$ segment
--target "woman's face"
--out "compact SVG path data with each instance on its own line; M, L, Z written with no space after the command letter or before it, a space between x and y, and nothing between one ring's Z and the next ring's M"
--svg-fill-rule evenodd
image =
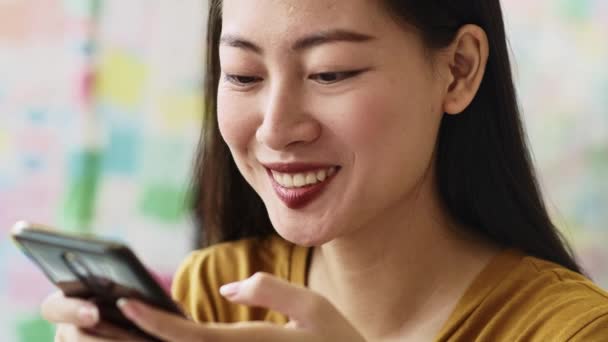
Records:
M219 83L217 104L219 127L242 174L263 200L275 229L286 239L302 245L317 245L348 234L355 230L381 224L383 219L405 209L412 194L431 166L442 110L442 100L447 87L434 72L420 38L392 20L376 0L224 0L222 38L220 44L221 78Z

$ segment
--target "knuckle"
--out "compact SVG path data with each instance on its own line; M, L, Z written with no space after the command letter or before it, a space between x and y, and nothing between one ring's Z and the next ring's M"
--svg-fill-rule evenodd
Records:
M164 327L162 319L158 319L157 317L149 317L147 322L146 325L148 328L149 329L153 331L160 331L164 330Z
M77 332L76 328L73 326L65 324L58 324L57 327L54 341L56 342L60 342L77 341L80 339Z
M270 275L266 273L262 272L256 272L250 277L250 281L255 284L261 284L267 281L270 277Z
M266 273L260 272L256 272L248 281L250 289L254 291L256 291L266 286L270 280L270 275Z
M53 317L52 313L52 309L55 304L54 304L57 300L58 298L57 293L53 293L45 298L39 308L41 316L45 319L50 321Z
M330 303L323 297L318 295L314 295L306 300L302 301L302 307L301 305L302 314L309 317L321 317L325 312Z
M245 285L240 292L243 299L254 300L263 300L268 294L266 293L269 285L272 280L271 276L269 274L261 272L257 272L250 277L244 284Z

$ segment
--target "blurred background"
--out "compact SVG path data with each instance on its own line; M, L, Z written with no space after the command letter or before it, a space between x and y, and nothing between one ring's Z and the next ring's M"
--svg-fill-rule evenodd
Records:
M176 267L193 245L193 228L187 209L190 172L201 123L201 110L205 100L201 90L204 33L207 1L203 0L0 0L0 308L0 341L52 341L53 328L39 318L38 304L53 288L12 243L7 234L15 221L24 218L70 231L91 232L128 242L139 256L168 286ZM527 130L542 185L553 219L571 242L587 271L603 288L608 288L608 109L608 1L602 0L502 0L514 59L515 76Z

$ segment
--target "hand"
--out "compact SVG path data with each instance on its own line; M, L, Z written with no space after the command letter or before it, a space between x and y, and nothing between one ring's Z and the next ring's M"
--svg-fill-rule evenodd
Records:
M84 300L73 298L66 298L62 292L56 292L46 298L43 303L41 309L42 316L47 320L58 325L55 337L55 342L67 342L71 341L90 342L119 341L143 341L141 339L113 326L99 320L99 312L97 307L92 303Z
M287 325L283 326L262 322L246 322L231 324L205 324L195 323L171 314L156 309L135 300L121 299L118 304L124 315L144 330L164 340L173 342L206 341L219 342L256 341L271 342L275 341L318 342L342 341L363 342L363 338L343 316L323 297L311 291L263 273L257 273L246 280L225 285L220 290L221 294L232 302L253 306L269 308L287 315L291 320Z

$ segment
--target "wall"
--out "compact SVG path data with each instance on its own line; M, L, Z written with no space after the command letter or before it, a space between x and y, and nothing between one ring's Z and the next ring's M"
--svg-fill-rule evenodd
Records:
M192 226L185 209L192 154L197 140L203 99L200 93L205 1L192 0L0 0L0 233L0 341L51 341L52 328L38 317L38 304L53 288L10 242L7 233L15 220L23 218L53 225L67 230L93 232L128 241L142 258L167 284L177 264L191 246ZM608 288L608 180L608 49L608 2L601 0L505 0L504 5L515 60L516 82L522 103L524 118L552 216L574 245L589 272L602 285Z

